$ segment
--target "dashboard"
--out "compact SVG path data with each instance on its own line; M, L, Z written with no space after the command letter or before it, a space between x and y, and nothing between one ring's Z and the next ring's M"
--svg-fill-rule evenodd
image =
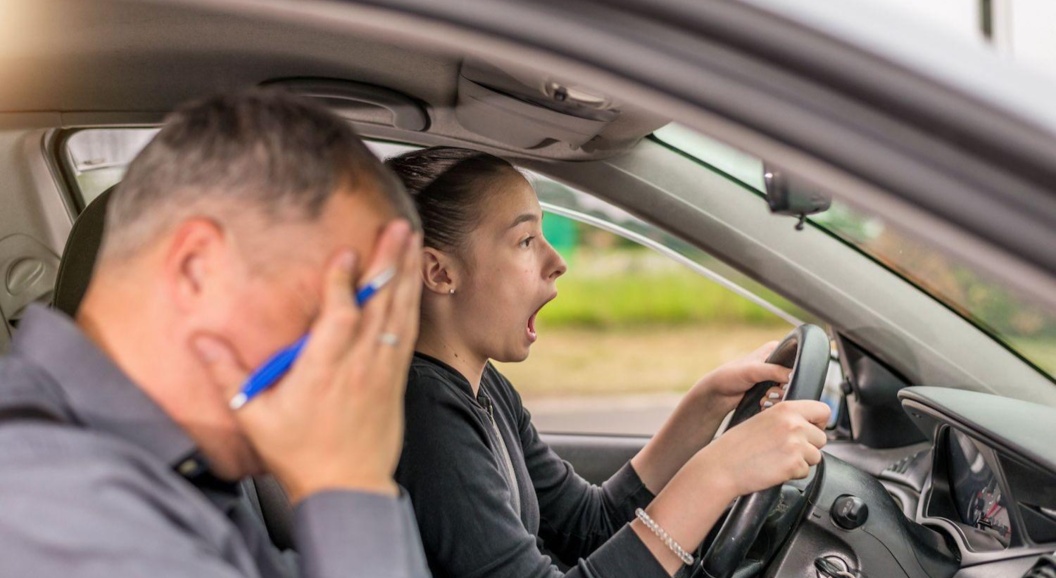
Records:
M998 561L1031 557L1056 551L1056 442L1056 410L1027 402L964 391L937 388L917 387L900 393L904 409L932 441L930 468L921 487L916 522L948 535L960 553L962 567L978 566L982 569Z
M772 511L737 575L750 576L757 570L765 577L878 578L1015 578L1045 576L1056 563L1051 555L1056 549L1056 409L1028 402L974 392L936 387L906 387L897 393L911 426L925 433L926 440L888 448L872 448L857 442L830 443L825 449L826 457L807 479L784 484L779 502Z
M959 515L959 521L963 526L972 530L972 535L981 536L984 547L1007 548L1012 540L1012 529L1008 508L1008 500L997 475L986 457L988 449L959 430L949 430L946 445L946 458L950 480L951 497Z

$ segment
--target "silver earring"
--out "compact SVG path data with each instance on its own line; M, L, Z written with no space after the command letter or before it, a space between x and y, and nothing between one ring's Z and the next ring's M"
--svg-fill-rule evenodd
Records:
M450 288L449 290L449 294L451 295L455 294L455 290L454 288Z

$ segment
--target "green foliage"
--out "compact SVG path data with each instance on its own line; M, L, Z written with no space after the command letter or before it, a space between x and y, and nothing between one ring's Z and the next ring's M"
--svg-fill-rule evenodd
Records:
M685 268L638 269L631 267L593 274L577 275L574 265L569 275L558 281L559 297L544 308L540 315L540 322L548 326L595 327L618 327L652 325L683 325L704 323L732 325L774 326L786 323L760 306ZM781 301L772 295L762 295L770 302Z

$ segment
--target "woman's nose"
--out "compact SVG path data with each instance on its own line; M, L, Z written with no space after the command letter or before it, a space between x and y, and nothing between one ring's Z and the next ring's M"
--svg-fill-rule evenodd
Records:
M550 247L554 262L549 275L549 279L553 280L564 274L567 270L567 264L561 255L551 246Z

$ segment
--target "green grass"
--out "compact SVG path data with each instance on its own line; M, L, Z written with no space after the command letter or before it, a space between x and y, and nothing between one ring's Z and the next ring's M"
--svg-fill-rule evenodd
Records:
M780 318L752 302L685 268L636 268L632 267L611 272L577 275L575 269L558 281L559 297L540 312L540 322L552 327L618 327L652 325L677 326L704 323L730 325L772 326L786 324ZM773 295L763 295L768 301L773 299Z
M539 326L539 340L533 345L530 356L526 362L494 364L511 380L525 400L569 396L593 396L684 393L703 375L721 364L747 354L769 340L780 340L788 332L788 326L706 325L607 328L605 329Z

